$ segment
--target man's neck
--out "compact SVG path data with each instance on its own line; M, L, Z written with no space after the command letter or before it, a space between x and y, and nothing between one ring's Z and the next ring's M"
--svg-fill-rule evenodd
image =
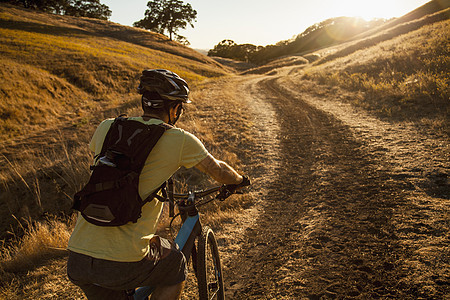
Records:
M157 119L161 120L166 123L170 120L169 119L167 116L162 117L154 114L143 114L142 117L145 121L147 121L153 118L153 119Z

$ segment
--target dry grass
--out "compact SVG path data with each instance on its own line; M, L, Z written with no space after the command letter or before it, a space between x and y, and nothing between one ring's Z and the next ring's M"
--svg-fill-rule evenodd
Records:
M62 276L65 272L55 260L61 257L65 257L67 253L65 249L70 235L69 225L71 222L63 221L52 218L45 221L37 222L27 221L21 225L25 233L22 237L15 236L14 241L6 246L2 246L0 256L0 298L13 299L22 299L25 297L28 299L49 299L55 296L55 292L63 290L68 283L67 279ZM43 280L44 276L49 279Z
M31 148L24 156L28 160L35 156L35 163L26 167L17 160L9 161L11 171L4 180L7 190L4 197L14 198L20 190L25 193L27 201L18 198L9 206L9 210L13 210L15 206L19 221L15 220L9 221L21 225L10 231L8 247L4 246L2 250L1 264L3 268L2 283L9 282L8 286L4 286L1 292L12 299L18 299L22 296L34 295L37 299L44 299L56 291L59 286L52 286L50 282L44 284L39 281L64 282L68 285L61 262L48 260L59 256L61 252L56 252L50 247L65 248L71 229L72 219L65 216L65 221L45 222L22 221L24 220L39 219L43 211L53 216L61 211L61 206L53 206L64 199L64 209L70 217L70 196L87 178L90 155L86 144L96 124L92 124L91 132L85 131L74 137L67 133L60 133L49 148L54 149L54 155L44 155L40 151L33 152ZM193 103L180 121L180 127L199 136L209 150L218 158L226 161L236 168L241 169L239 142L239 133L248 136L246 132L251 124L245 118L245 112L232 100L237 98L234 91L228 90L222 94L220 115L215 111L211 102L217 100L208 91L210 87L228 80L224 78L193 85L192 99ZM232 221L234 215L251 204L254 200L250 195L234 196L223 202L214 202L201 208L203 222L217 229ZM182 169L175 176L179 182L178 186L198 189L216 184L195 169L188 170ZM169 220L166 212L159 227L159 233L167 236ZM27 272L38 281L29 285L21 279L23 272ZM121 111L131 115L140 115L140 107L135 106ZM62 295L79 292L70 285ZM56 277L47 273L53 266L58 266ZM18 206L21 202L28 209L22 209ZM231 126L237 127L232 131L227 131ZM49 174L47 180L41 175ZM216 127L220 123L220 131ZM111 116L118 114L114 111ZM175 221L174 229L178 226ZM42 243L37 246L38 240ZM17 294L16 298L11 296ZM241 124L238 128L236 124Z
M244 74L263 74L276 69L281 68L288 66L300 65L304 65L308 64L309 60L305 58L302 56L298 56L294 55L292 56L282 57L268 63L262 66L250 69L243 72L241 73Z
M412 20L406 16L387 23L387 24L364 33L360 36L357 36L353 41L332 47L331 47L319 52L324 52L323 58L317 61L316 64L321 64L343 57L347 56L360 50L374 46L385 41L392 40L402 35L407 34L420 29L425 26L431 24L444 21L448 19L450 14L450 8L448 8L417 19Z
M69 286L60 262L44 263L50 259L57 259L61 253L53 248L65 248L71 231L71 197L88 178L91 155L87 148L87 144L97 124L105 117L112 117L124 112L135 116L138 112L138 97L135 92L140 71L145 68L165 68L173 70L194 85L209 77L222 76L229 72L213 60L191 49L170 41L161 35L104 21L58 16L24 10L0 4L1 75L3 79L0 83L0 136L6 142L1 145L0 170L1 191L0 196L2 239L0 262L1 267L0 298L17 299L28 297L35 299L53 298L56 294L65 299L74 290L70 286L61 290L61 286ZM29 280L23 278L24 274L28 274Z
M0 8L1 74L4 79L0 84L1 105L0 134L2 138L15 137L29 131L54 126L74 116L86 116L99 109L118 106L114 99L126 94L134 93L141 70L145 68L165 68L173 70L191 82L198 82L206 78L225 74L226 70L214 61L184 46L165 40L162 36L145 31L104 21L57 16L23 10L2 4Z
M2 192L0 196L0 202L3 208L2 215L1 228L5 230L11 226L19 231L15 233L20 235L24 233L13 219L15 215L18 219L35 220L41 218L45 213L56 214L69 214L71 210L72 195L79 189L87 178L91 155L86 147L87 135L80 132L71 135L71 139L67 140L61 131L50 132L34 137L30 144L17 145L0 156L3 166L0 179L2 183ZM1 239L9 239L12 235L2 231ZM37 143L40 139L41 144Z
M18 238L11 246L3 247L1 255L1 260L2 264L0 266L2 272L18 272L25 271L36 266L42 259L51 256L55 254L55 251L64 251L64 248L67 244L70 235L68 225L64 222L53 219L46 222L29 222L26 226L21 228L26 232L23 238Z

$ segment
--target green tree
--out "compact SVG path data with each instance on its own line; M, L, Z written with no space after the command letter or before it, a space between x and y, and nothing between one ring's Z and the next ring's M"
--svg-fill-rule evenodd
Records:
M4 2L9 3L16 5L21 5L26 8L39 10L52 13L61 13L61 12L66 5L68 1L69 0L0 0L0 2Z
M197 13L189 3L184 4L182 0L154 0L147 3L148 8L145 12L145 18L134 23L135 28L136 27L147 29L162 34L166 31L168 32L170 40L172 40L174 35L178 41L186 41L185 38L177 34L178 29L185 29L189 23L193 29L193 22L196 21Z
M257 46L256 46L252 44L240 44L235 47L234 56L236 57L234 58L241 61L250 62L253 55L257 50Z
M220 57L233 59L241 61L245 61L247 62L251 61L252 55L258 50L257 46L250 44L236 44L234 41L226 39L215 45L213 49L209 50L208 56L216 56Z
M100 3L100 0L70 0L70 5L66 9L64 14L73 16L82 17L86 17L100 19L108 20L112 13L108 6Z
M208 56L214 56L226 58L233 58L231 53L233 48L237 46L237 44L232 40L226 39L219 42L216 46L215 44L214 48L208 51Z
M1 2L5 2L17 5L21 5L27 8L34 9L46 12L58 14L75 16L80 17L87 17L107 20L111 15L111 11L108 6L100 3L100 0L0 0Z

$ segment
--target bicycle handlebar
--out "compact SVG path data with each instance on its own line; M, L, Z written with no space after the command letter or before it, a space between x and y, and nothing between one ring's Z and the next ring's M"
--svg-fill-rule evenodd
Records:
M212 187L207 189L203 190L180 194L181 193L173 193L173 182L169 182L169 187L171 191L168 191L167 199L168 199L170 204L169 209L169 216L173 218L170 223L170 229L174 219L181 214L182 211L187 212L191 209L191 213L197 214L197 207L206 204L215 199L224 200L233 194L235 194L237 190L250 185L250 181L247 176L243 176L243 180L240 184L234 185L225 185ZM196 198L201 198L209 195L214 193L219 192L215 198L200 203L196 203ZM178 214L174 215L174 203L182 210ZM174 201L175 199L180 200L187 200L186 202L182 201Z
M209 188L204 190L196 191L188 193L178 194L180 193L173 193L173 197L176 199L185 200L189 198L193 193L197 199L199 197L201 198L218 191L221 189L221 186L217 186L215 187Z
M177 193L173 193L173 199L185 200L190 198L188 197L202 198L216 192L220 192L216 197L216 198L223 201L224 200L233 194L235 194L237 190L243 187L250 185L250 181L247 176L243 176L243 181L239 184L227 185L217 186L203 190L187 193L181 194Z

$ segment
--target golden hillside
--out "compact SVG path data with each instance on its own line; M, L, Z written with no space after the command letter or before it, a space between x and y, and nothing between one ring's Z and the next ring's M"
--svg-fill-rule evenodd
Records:
M339 87L345 90L359 93L359 97L343 101L370 111L378 117L391 121L408 121L419 122L418 126L429 127L449 136L450 91L449 76L449 67L450 1L433 0L400 18L393 20L354 39L334 46L309 52L302 55L285 56L262 66L245 71L243 74L275 74L285 72L282 68L289 69L289 74L299 86L304 80L311 80L326 87Z
M102 20L54 15L27 10L0 4L0 38L1 46L0 67L1 71L0 134L3 138L12 137L37 128L45 128L70 118L85 116L85 112L116 105L124 99L125 95L134 94L140 71L146 68L165 68L173 70L194 84L206 78L227 74L227 70L213 60L189 48L169 40L165 36L147 31Z

